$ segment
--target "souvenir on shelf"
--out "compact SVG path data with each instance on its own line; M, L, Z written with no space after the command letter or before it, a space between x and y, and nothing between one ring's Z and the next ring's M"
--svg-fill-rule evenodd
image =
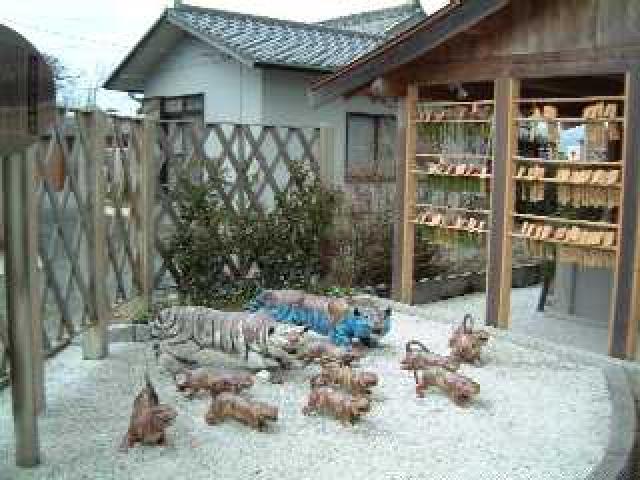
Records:
M531 256L558 260L590 267L610 267L615 259L616 245L616 231L621 194L621 153L624 122L619 116L624 110L621 99L602 96L601 100L573 98L551 99L547 102L540 99L522 100L518 124L518 145L514 160L515 204L514 208L516 225L514 236L520 238ZM517 217L534 217L536 222L526 221L521 224Z

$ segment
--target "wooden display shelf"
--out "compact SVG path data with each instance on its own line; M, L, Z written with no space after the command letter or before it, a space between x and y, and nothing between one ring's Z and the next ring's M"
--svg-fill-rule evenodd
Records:
M618 183L610 185L600 184L595 184L587 182L583 183L577 182L573 182L569 180L559 180L555 178L546 178L538 179L540 178L520 177L514 176L513 179L517 181L537 182L542 183L554 183L564 185L579 186L595 188L609 188L620 189L622 185Z
M591 97L569 97L547 98L520 98L516 100L516 103L521 104L543 104L566 103L583 103L604 102L611 101L609 102L625 101L625 96L593 96Z
M545 239L538 238L532 237L522 234L517 233L513 233L510 235L514 238L526 239L527 240L546 243L555 244L565 246L578 248L616 252L618 248L615 246L610 247L599 245L588 245L560 240L556 240L551 238Z
M417 221L419 220L412 220L411 223L418 225L426 226L434 228L439 228L439 229L456 231L469 233L473 233L486 234L490 231L486 229L480 230L478 229L470 230L466 228L451 226L447 226L439 224L433 224Z
M490 124L494 121L491 119L483 119L485 120L477 119L465 119L431 120L427 120L415 119L412 121L416 124L440 124L473 123L486 124Z
M418 108L425 106L436 106L441 107L467 105L473 106L474 105L493 105L495 101L491 100L465 101L436 101L423 101L417 103Z
M443 210L447 211L468 213L471 214L486 215L490 214L490 210L480 210L470 209L459 207L440 206L436 205L428 204L416 204L415 207L420 208L436 210Z
M622 162L618 161L614 162L583 161L560 160L550 159L546 159L530 157L514 156L514 160L518 162L528 163L543 164L569 165L577 167L595 167L599 166L604 167L622 167Z
M605 222L601 222L584 220L574 220L558 217L541 216L537 215L527 214L512 213L512 216L519 219L543 222L547 223L558 223L566 225L585 226L597 228L612 229L618 229L619 225Z
M568 123L604 123L608 122L621 123L625 121L624 117L606 118L589 119L581 117L561 117L555 118L537 117L533 118L527 117L520 117L515 119L516 122L526 123L537 122L545 122Z
M493 157L492 155L469 153L419 153L415 155L417 157L434 158L438 158L442 157L447 158L469 158L488 159L492 159Z
M438 173L430 172L423 170L415 169L411 169L411 173L419 175L436 176L448 177L463 178L486 179L492 178L490 174L466 174L462 175L445 173Z

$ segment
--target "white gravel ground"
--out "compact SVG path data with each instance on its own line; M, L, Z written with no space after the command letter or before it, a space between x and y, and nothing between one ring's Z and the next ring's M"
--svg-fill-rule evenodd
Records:
M463 366L463 372L481 383L481 391L474 404L465 410L455 406L436 390L423 399L415 399L413 377L397 368L405 340L418 337L438 352L446 354L450 325L395 313L394 328L384 349L377 350L362 362L362 367L378 372L381 378L372 412L354 427L343 427L333 419L317 416L305 417L300 413L308 392L309 369L292 374L284 386L259 383L250 391L252 398L277 404L281 417L270 433L259 433L233 422L209 428L202 419L209 403L204 397L190 401L181 397L167 377L156 371L149 346L138 344L113 344L108 361L82 361L79 347L70 347L47 365L48 410L40 422L43 465L30 471L14 468L11 404L8 388L0 394L0 480L9 479L190 479L406 479L520 479L567 480L584 478L604 454L608 438L611 409L604 376L599 369L567 362L552 354L530 351L502 340L492 340L486 350L483 367ZM116 450L128 424L132 401L141 382L147 362L162 401L176 406L180 415L169 431L170 447L137 447L124 454Z

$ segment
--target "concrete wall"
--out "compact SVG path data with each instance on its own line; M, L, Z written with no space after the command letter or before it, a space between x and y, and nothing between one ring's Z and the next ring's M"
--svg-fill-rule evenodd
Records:
M145 86L145 97L173 96L205 93L205 122L228 122L259 123L262 118L262 70L249 68L226 55L215 52L208 46L196 39L188 37L181 40L148 77Z
M601 268L582 268L564 264L558 264L556 271L553 300L553 309L558 312L575 315L606 325L609 320L614 279L613 270Z

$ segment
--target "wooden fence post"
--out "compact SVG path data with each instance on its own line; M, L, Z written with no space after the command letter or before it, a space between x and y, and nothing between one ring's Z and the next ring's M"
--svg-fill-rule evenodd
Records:
M92 307L90 324L83 337L83 359L96 360L105 358L108 354L108 324L106 298L106 265L107 255L106 248L104 163L106 152L105 136L107 119L104 113L99 111L94 111L89 113L79 114L84 117L80 125L83 130L87 140L86 158L87 188L87 211L79 213L88 216L90 228L88 242L89 262L88 266L89 276L89 301Z
M6 272L7 276L6 288L11 387L16 447L16 465L23 467L32 467L40 462L39 438L36 412L38 403L34 381L35 364L37 356L34 340L34 330L31 318L32 312L32 297L34 276L30 270L32 263L28 258L29 244L28 198L33 195L33 178L28 175L34 170L27 164L33 161L33 157L22 153L5 158L3 162L3 188L5 212Z
M140 194L138 206L138 213L140 221L139 230L139 270L141 293L147 308L151 308L154 285L153 252L153 240L154 236L153 227L154 202L156 190L157 177L154 162L154 147L156 123L152 120L146 119L142 122L139 165L140 177Z
M39 256L38 249L39 200L37 191L35 187L38 181L35 171L35 155L39 155L39 145L34 145L27 151L28 161L26 165L26 174L29 180L26 202L28 227L27 234L27 258L29 271L32 278L30 287L32 292L31 303L31 317L33 332L33 386L37 413L41 413L46 409L44 355L43 322L41 314L41 304L40 273L38 269L38 260Z
M489 240L489 255L487 273L487 292L485 322L489 325L506 329L510 327L511 321L510 302L512 278L512 213L514 208L513 187L513 157L516 148L515 101L519 95L519 81L512 78L497 78L494 85L495 119L494 156L491 184L491 210Z

